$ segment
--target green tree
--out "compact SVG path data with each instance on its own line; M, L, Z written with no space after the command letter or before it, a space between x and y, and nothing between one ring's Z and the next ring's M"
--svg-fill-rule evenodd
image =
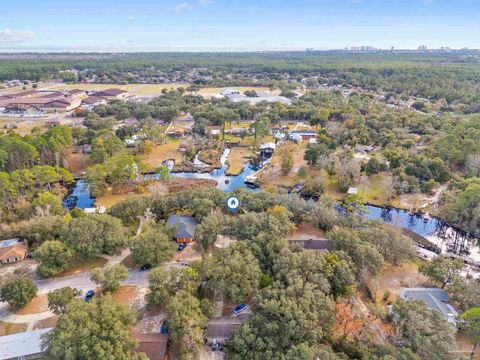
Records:
M292 155L290 151L283 149L283 150L280 155L281 157L281 169L283 174L286 175L289 173L292 168L294 164L294 160Z
M51 191L51 184L57 182L61 180L61 175L57 172L55 168L51 166L45 165L43 166L37 165L32 168L32 172L36 180L36 183L41 186L45 186L46 185L48 190Z
M105 191L107 187L106 179L107 173L104 165L100 164L96 164L88 168L84 177L85 180L88 185L89 193L90 191L91 196L96 197L101 196Z
M59 197L50 192L40 192L31 204L36 208L39 213L46 215L60 215L64 213L64 209L61 201Z
M62 242L57 240L51 240L49 241L45 241L34 253L35 258L40 264L37 269L38 274L43 277L48 277L63 271L70 265L73 255L71 250Z
M420 300L413 301L397 301L392 308L397 318L396 325L398 333L406 340L409 347L423 359L427 360L448 360L453 358L450 352L455 346L455 332L453 328L442 316L439 312L427 308L424 302Z
M187 292L193 294L197 289L199 285L199 275L195 269L189 267L184 269L172 269L171 271L167 272L159 268L153 269L148 276L149 292L146 297L147 302L150 307L163 304L171 299L174 295L180 291Z
M63 236L65 243L72 249L86 256L94 256L104 254L113 255L126 245L126 240L123 227L121 221L106 214L94 215L86 217L72 219L66 226Z
M217 213L213 213L203 218L201 223L196 226L195 231L195 239L203 246L204 250L208 250L212 247L216 240L222 228L226 221L225 217Z
M192 360L196 359L198 353L204 344L203 330L207 324L208 320L202 312L200 305L200 301L189 292L181 290L170 300L166 308L167 317L169 321L169 326L170 336L172 340L180 345L180 359L185 360Z
M102 290L108 292L112 292L118 289L123 281L125 281L128 277L128 271L126 267L122 264L117 264L103 268L96 268L91 271L90 278L92 281L102 286Z
M34 283L32 279L27 277L20 277L6 282L2 287L0 291L0 300L3 302L7 302L11 307L16 309L21 308L28 304L37 294L37 287Z
M170 231L167 230L164 225L157 224L152 226L148 226L138 237L134 238L131 245L131 249L135 263L140 266L147 264L155 266L171 259L176 251L176 247L175 243L171 241L172 236L171 236Z
M59 288L49 292L47 296L48 298L48 306L50 310L55 314L59 315L65 312L69 303L71 303L74 299L78 298L82 295L82 291L71 287L62 287L64 288Z
M233 303L238 303L242 301L247 297L253 294L259 287L262 274L259 263L245 243L238 243L230 247L222 250L214 254L215 267L216 269L213 274L212 280L216 287L222 291Z
M42 345L46 352L45 356L49 359L55 360L76 359L135 360L147 360L146 355L135 352L136 343L132 336L132 328L136 320L135 313L116 303L110 296L106 295L89 302L74 300L68 304L65 312L61 315L57 325L53 330L44 336Z
M460 277L460 272L464 265L462 258L452 259L443 255L438 255L433 261L421 266L419 270L420 272L428 277L432 280L441 284L442 290L448 284L453 282L459 275Z
M159 174L159 175L162 180L168 180L172 178L172 175L171 175L169 170L167 166L163 165L156 169L156 173Z
M480 307L477 307L470 309L465 312L461 315L461 319L465 321L461 325L461 327L471 333L474 339L474 345L471 352L470 359L473 359L475 354L476 349L480 340Z
M461 277L456 277L452 283L448 285L447 290L452 300L463 311L467 310L474 307L480 307L480 285L478 280Z

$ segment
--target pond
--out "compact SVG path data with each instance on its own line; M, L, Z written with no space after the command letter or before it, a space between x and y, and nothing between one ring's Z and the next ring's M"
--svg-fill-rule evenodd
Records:
M93 207L95 203L95 198L91 197L88 188L88 186L83 179L78 179L74 187L72 192L67 195L63 201L63 205L65 208L72 209L76 207L81 209Z
M366 205L367 211L364 216L370 220L378 219L391 224L408 230L418 235L423 237L440 249L442 253L456 255L480 264L480 246L479 248L480 239L460 229L452 227L447 223L440 219L433 217L427 220L420 214L411 214L406 210L387 208L371 205Z
M227 160L231 150L226 148L223 153L220 160L222 167L209 173L193 172L171 172L172 177L184 178L207 179L213 180L217 182L217 188L227 192L231 192L238 188L245 188L257 193L260 189L257 187L253 187L245 184L245 179L249 176L254 175L271 160L267 159L258 166L254 167L251 163L246 164L245 168L239 175L233 176L229 176L225 174L228 167ZM82 209L94 206L96 200L90 196L88 189L85 185L85 181L79 178L73 190L64 200L64 207L71 209L75 207ZM145 174L145 179L159 179L159 174ZM208 165L202 163L196 156L195 164L200 168ZM173 168L173 162L167 164L170 170Z

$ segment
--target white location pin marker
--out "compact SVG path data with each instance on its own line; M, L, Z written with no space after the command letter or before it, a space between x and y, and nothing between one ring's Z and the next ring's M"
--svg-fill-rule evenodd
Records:
M227 199L226 203L229 210L233 212L235 211L239 208L240 204L240 200L235 196L231 196Z

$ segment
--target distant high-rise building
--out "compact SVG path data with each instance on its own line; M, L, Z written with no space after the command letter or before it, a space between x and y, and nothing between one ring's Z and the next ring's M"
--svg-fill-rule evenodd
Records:
M426 51L427 50L427 46L425 45L420 45L418 48L419 51Z

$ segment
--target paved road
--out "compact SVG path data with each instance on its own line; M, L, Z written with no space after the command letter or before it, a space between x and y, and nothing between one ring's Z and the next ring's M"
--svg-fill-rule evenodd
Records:
M87 273L82 274L58 278L44 279L35 281L36 285L37 285L39 294L45 294L52 290L68 286L71 287L76 288L85 292L98 286L90 280L90 274ZM148 273L151 271L143 271L136 269L128 269L128 279L122 283L123 285L144 286L148 286ZM167 271L173 268L182 268L181 264L176 262L169 262L161 265L162 269Z

